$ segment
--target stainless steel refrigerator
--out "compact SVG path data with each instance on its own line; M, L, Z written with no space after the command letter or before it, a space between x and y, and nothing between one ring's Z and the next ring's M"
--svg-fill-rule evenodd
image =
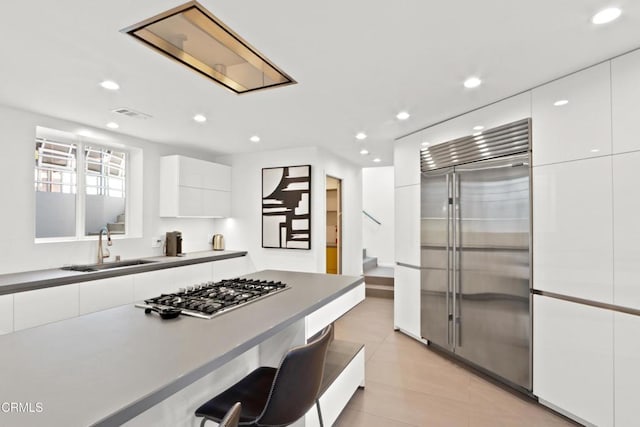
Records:
M428 341L512 386L526 392L532 390L531 359L531 341L532 333L530 285L531 241L530 202L530 119L520 121L456 140L426 148L421 151L421 335Z

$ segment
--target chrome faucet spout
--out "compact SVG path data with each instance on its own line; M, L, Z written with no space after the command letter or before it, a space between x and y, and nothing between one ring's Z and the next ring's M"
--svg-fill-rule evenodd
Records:
M106 226L100 229L98 243L98 264L104 264L104 259L110 257L110 252L108 248L103 248L102 237L105 232L106 233L107 239L107 246L112 246L112 242L110 232Z

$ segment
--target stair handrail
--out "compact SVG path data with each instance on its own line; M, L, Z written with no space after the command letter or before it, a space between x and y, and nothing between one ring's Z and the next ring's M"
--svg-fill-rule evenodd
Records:
M363 214L367 217L374 222L379 225L382 225L382 223L366 211L364 210L362 210Z

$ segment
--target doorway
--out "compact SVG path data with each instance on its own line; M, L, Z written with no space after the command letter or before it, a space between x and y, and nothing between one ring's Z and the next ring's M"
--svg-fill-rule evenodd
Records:
M326 274L342 274L342 184L342 180L328 175L326 177Z

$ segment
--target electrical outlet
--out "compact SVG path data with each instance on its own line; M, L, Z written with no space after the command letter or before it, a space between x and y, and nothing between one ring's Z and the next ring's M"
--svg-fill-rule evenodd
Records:
M153 248L157 248L161 247L163 242L161 238L157 237L153 238L152 239L151 247Z

